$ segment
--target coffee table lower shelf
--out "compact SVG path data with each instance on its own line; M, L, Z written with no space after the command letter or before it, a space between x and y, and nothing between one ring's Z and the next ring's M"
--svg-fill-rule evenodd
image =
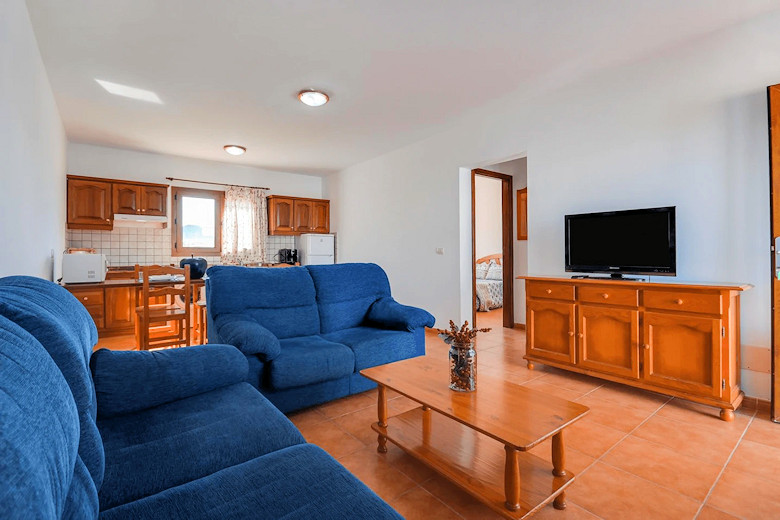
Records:
M377 433L424 463L503 516L513 519L527 518L556 498L575 479L571 471L559 478L552 474L552 464L528 452L520 453L519 461L520 491L520 509L513 511L506 508L504 484L506 455L503 444L437 412L420 407L389 418L387 428L376 423L371 426Z

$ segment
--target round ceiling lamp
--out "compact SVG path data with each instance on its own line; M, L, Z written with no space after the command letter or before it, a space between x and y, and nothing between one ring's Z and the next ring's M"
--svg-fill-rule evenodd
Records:
M246 152L246 148L242 146L234 145L225 145L223 148L228 154L236 156L242 155Z
M329 96L321 91L313 90L303 90L298 93L298 97L301 102L309 106L313 107L317 107L321 106L325 104L329 101Z

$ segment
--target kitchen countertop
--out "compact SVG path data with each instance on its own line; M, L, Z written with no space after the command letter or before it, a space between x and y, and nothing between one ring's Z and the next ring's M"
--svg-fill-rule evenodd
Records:
M144 284L138 280L130 279L115 279L113 280L107 280L100 282L70 283L61 285L67 289L90 288L108 288L131 287L140 287ZM167 281L156 281L150 282L150 285L169 285L179 283L182 281ZM195 280L191 280L191 284L198 286L203 285L206 281L203 279L197 279Z

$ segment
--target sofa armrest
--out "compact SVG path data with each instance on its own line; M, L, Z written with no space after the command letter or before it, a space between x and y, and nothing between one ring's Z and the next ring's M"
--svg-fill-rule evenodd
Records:
M418 328L425 327L432 327L435 322L435 318L428 312L419 308L404 305L397 303L392 297L386 297L378 300L372 304L367 315L367 320L384 328L413 331Z
M111 417L146 409L214 390L219 388L246 381L248 370L247 358L232 345L208 345L153 351L115 351L100 349L91 356L90 363L97 399L97 409L99 417Z
M214 321L221 342L233 345L246 355L258 355L263 361L270 361L279 355L281 351L281 346L278 338L266 328L248 316L233 314L221 316Z

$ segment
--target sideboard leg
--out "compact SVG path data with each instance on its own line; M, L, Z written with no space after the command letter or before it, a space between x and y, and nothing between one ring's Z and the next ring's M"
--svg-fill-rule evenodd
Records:
M527 362L527 368L530 370L534 370L535 366L531 361Z
M720 418L724 421L728 422L732 422L734 419L734 415L735 417L734 411L730 409L721 409L720 414Z

